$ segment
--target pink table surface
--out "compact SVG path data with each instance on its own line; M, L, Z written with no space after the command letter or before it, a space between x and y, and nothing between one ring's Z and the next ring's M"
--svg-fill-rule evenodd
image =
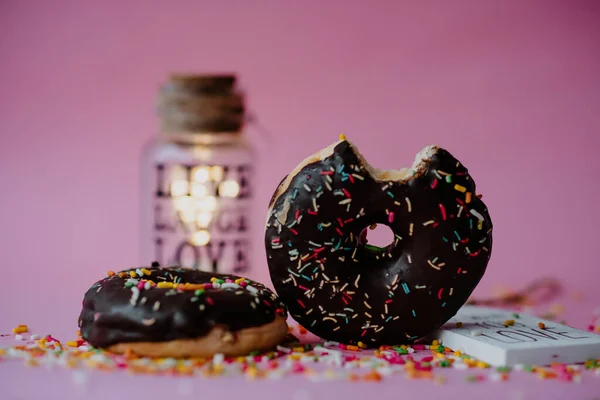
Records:
M435 369L433 373L443 375L446 379L446 384L436 385L432 380L409 380L402 374L389 376L377 383L338 381L311 382L307 377L299 375L284 378L280 380L262 380L250 381L241 376L216 378L131 375L120 371L104 372L93 370L69 370L58 367L25 367L21 360L0 360L0 399L7 400L42 399L105 399L128 398L159 399L167 397L217 399L233 398L282 399L305 400L336 397L340 399L373 397L402 399L443 397L448 398L522 399L600 399L600 375L585 371L579 384L553 380L541 380L534 374L522 372L511 372L509 380L504 382L487 381L472 383L466 382L465 376L476 374L489 375L490 370L469 370ZM19 299L14 299L9 303L0 297L4 305L0 315L0 333L8 333L15 325L27 323L32 333L51 334L64 342L75 337L76 319L79 309L72 299L42 295L39 299L39 310L27 316L19 312ZM559 311L558 320L565 320L571 326L586 329L593 320L593 311L599 304L593 293L582 294L567 291L554 301L539 305L534 312L540 314L550 310ZM20 344L11 336L0 338L0 346L5 347ZM299 336L306 341L310 336Z

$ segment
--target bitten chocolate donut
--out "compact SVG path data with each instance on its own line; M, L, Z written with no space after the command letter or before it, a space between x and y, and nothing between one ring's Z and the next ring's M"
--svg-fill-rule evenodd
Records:
M492 250L492 223L486 207L476 192L476 185L465 167L446 150L433 146L426 147L417 156L412 168L394 171L377 170L368 164L353 145L342 135L341 140L304 160L279 185L271 200L266 227L265 241L271 278L280 299L287 305L291 316L314 334L328 340L370 346L407 343L427 334L449 320L465 302L484 274ZM373 224L389 225L394 234L394 241L385 248L366 245L364 231Z
M82 337L93 346L117 353L132 352L137 355L157 357L208 357L218 353L228 356L246 355L254 351L267 351L281 342L287 334L286 308L269 289L259 283L240 277L172 267L163 268L155 264L149 268L138 268L117 273L109 272L108 276L94 284L85 295L79 321Z

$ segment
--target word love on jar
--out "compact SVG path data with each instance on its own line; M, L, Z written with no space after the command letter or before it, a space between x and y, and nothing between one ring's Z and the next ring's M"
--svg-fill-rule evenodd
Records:
M249 179L250 165L207 165L195 166L156 164L156 187L154 207L155 259L163 264L178 265L183 267L223 273L243 271L247 269L249 244L247 238L250 191Z

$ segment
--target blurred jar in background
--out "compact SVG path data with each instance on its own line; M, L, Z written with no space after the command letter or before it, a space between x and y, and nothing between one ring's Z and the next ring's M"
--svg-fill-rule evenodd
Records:
M142 170L142 264L158 261L163 265L178 265L189 268L224 273L239 273L248 269L250 247L248 222L250 207L253 152L244 135L245 108L243 96L236 88L236 77L232 75L171 76L160 89L158 103L161 133L144 152Z

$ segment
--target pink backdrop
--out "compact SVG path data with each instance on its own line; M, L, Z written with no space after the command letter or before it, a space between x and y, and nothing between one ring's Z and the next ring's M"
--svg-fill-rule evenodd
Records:
M152 111L157 87L171 71L238 71L251 107L275 136L258 144L263 156L259 167L259 204L261 216L277 183L301 159L345 133L380 168L408 167L417 151L431 142L446 147L467 165L477 181L495 223L494 251L489 269L476 294L484 295L496 285L520 287L543 274L559 277L572 288L590 288L597 283L598 195L600 108L600 6L596 1L506 1L400 2L304 1L290 6L281 1L128 1L97 1L0 1L0 252L3 265L2 320L10 325L26 322L33 315L43 314L74 329L80 298L89 285L107 270L127 267L138 262L139 157L142 145L157 132L157 120ZM255 277L268 281L262 242L262 225L256 225ZM33 294L40 294L45 301L33 300Z

